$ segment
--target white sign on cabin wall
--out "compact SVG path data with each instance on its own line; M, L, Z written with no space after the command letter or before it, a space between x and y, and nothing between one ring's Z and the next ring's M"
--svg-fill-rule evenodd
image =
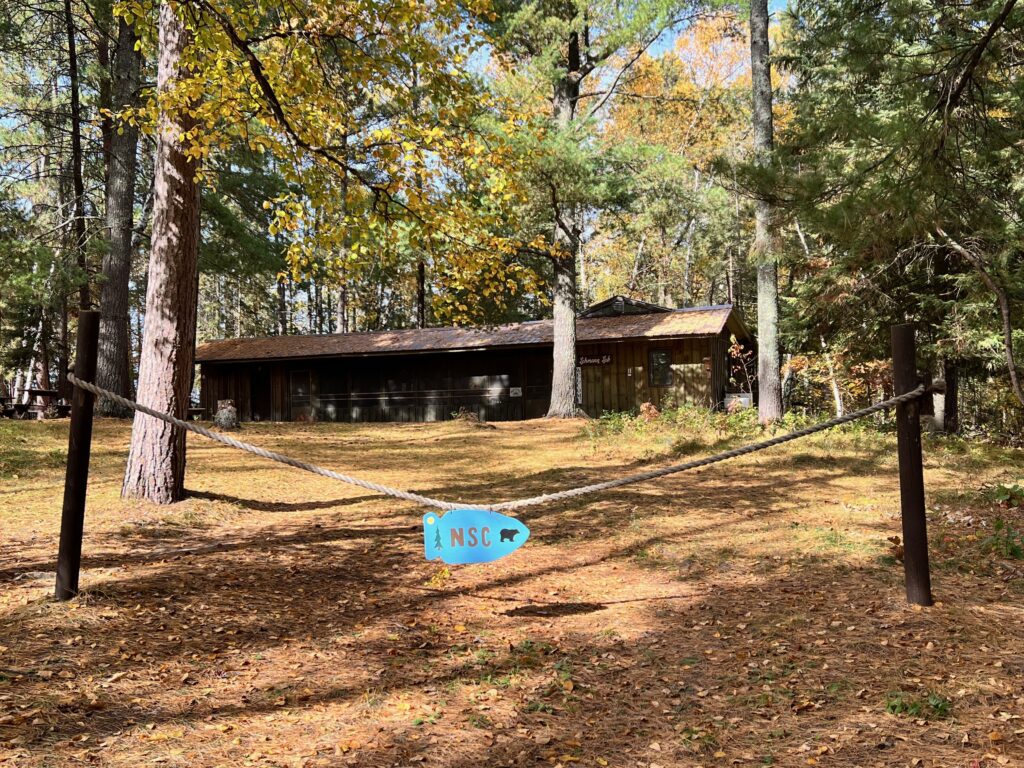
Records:
M509 392L509 396L513 398L520 398L523 396L522 387L510 387Z

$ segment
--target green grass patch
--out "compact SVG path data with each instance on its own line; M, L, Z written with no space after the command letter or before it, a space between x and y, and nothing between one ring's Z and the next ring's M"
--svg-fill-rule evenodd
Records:
M66 448L57 447L59 439L65 435L66 426L59 423L53 426L42 422L32 423L4 420L0 424L0 478L9 479L18 479L32 476L38 473L63 467L66 461Z
M890 714L930 720L946 719L952 714L952 701L937 693L929 692L923 697L916 697L903 692L890 692L887 696L885 702L885 711Z

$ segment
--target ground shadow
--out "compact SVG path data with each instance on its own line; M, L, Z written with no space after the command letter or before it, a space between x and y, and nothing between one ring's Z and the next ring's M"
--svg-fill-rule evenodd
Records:
M502 615L511 617L522 616L539 616L558 617L592 613L607 608L604 604L596 602L583 602L581 603L549 603L523 606L505 611Z

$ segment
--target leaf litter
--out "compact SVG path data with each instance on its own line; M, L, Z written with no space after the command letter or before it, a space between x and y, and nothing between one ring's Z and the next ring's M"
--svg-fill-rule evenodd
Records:
M1019 765L1024 726L1024 593L1015 561L995 557L978 528L1024 530L1020 512L960 491L1004 478L1021 455L982 450L966 471L961 456L929 443L928 494L940 500L930 518L936 608L915 610L903 600L896 479L891 435L879 435L871 473L865 474L862 441L844 436L803 444L798 453L831 457L828 462L791 461L787 450L525 514L532 541L510 558L486 565L442 567L423 561L417 509L190 440L189 501L164 509L116 498L128 429L117 421L98 421L80 598L66 605L49 600L62 474L50 469L4 489L0 507L0 764L16 766L460 766L901 765ZM651 455L643 439L583 442L579 423L528 422L481 432L461 425L251 425L253 441L436 495L473 499L483 488L500 500L590 477ZM52 429L37 436L43 444L62 440Z

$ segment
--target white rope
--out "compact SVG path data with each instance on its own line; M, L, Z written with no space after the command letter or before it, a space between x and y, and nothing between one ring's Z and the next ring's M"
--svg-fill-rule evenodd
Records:
M549 494L497 504L487 508L495 511L512 510L606 490L703 467L766 449L847 423L886 409L921 397L928 390L922 385L912 391L875 404L866 408L782 435L715 454L704 458L647 471L612 480Z
M293 467L379 493L437 508L447 510L468 506L464 504L456 504L439 500L343 474L235 439L227 435L210 430L194 422L188 422L168 414L157 411L102 388L92 383L79 380L70 372L67 379L75 386L129 408L234 448Z
M81 381L69 372L68 379L73 385L126 407L237 449L296 468L389 496L444 510L471 508L495 511L509 511L575 497L645 481L709 465L766 449L860 419L880 411L920 398L928 390L923 384L911 391L847 414L789 433L729 450L700 459L634 474L611 480L533 497L484 506L449 502L394 488L340 473L238 440L226 435L147 407L89 382Z

